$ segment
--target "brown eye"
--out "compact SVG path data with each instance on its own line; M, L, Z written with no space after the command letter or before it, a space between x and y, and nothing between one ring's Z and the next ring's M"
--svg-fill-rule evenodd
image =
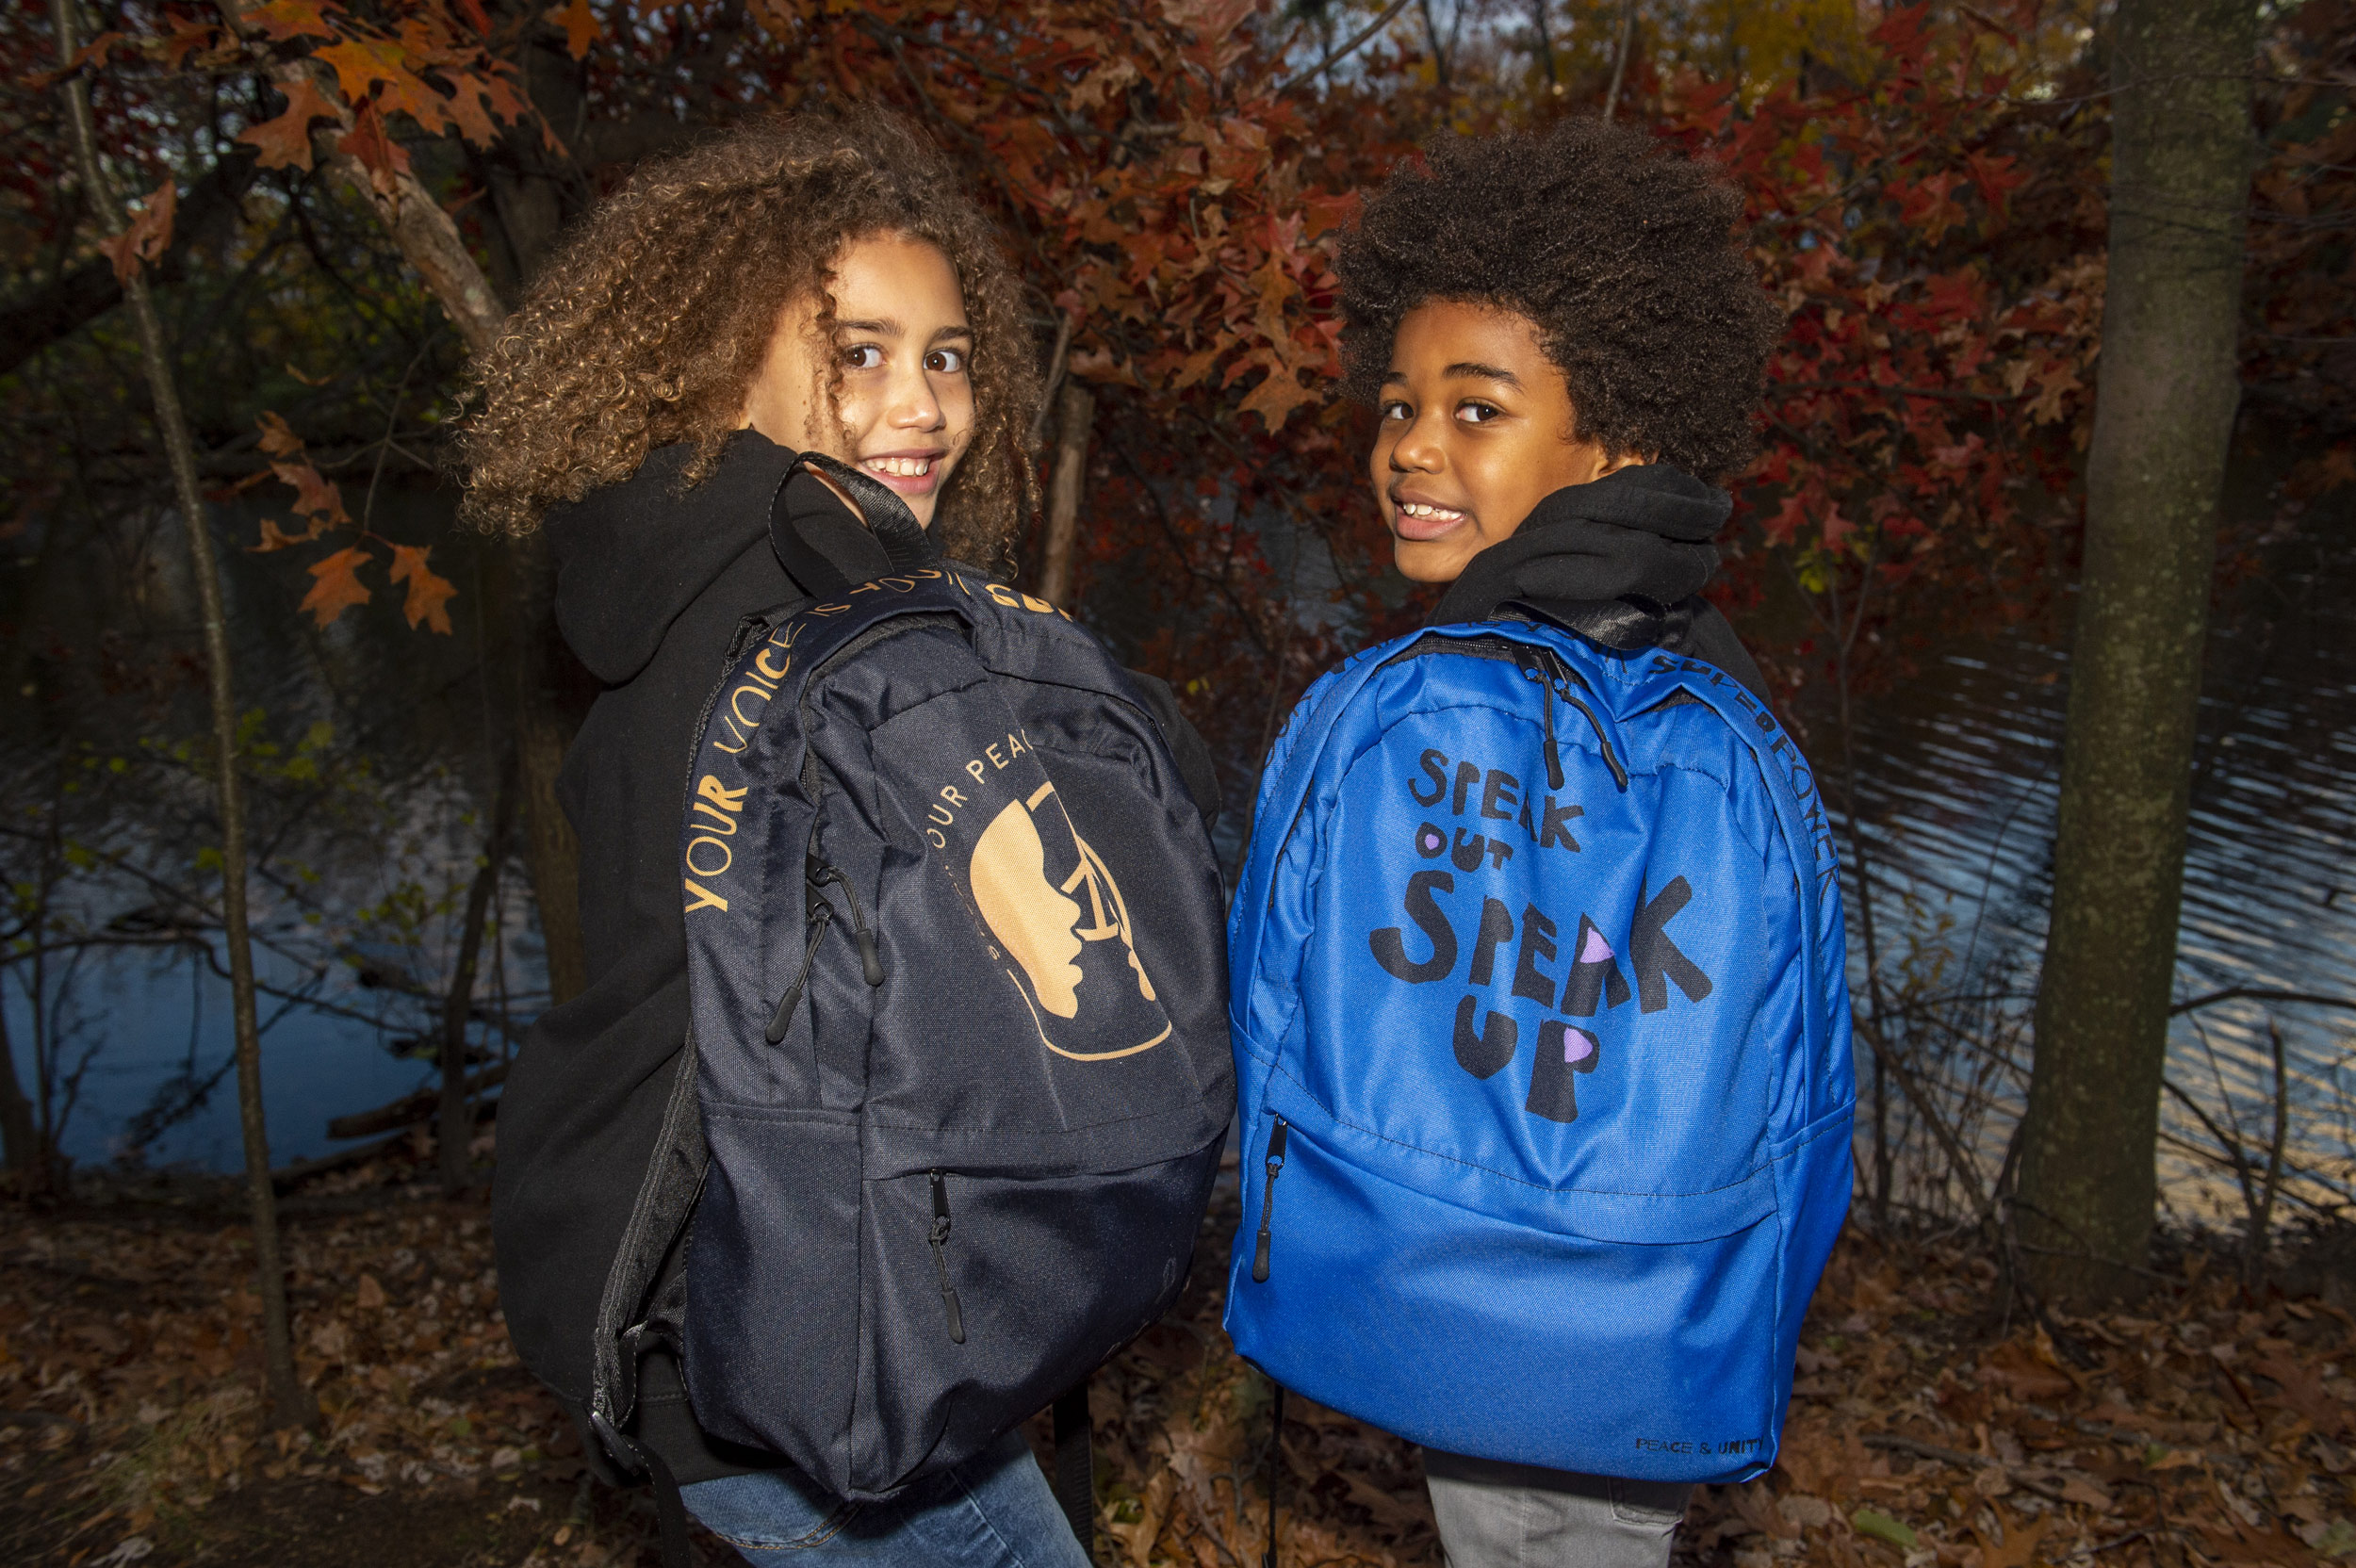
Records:
M885 361L884 351L878 346L872 344L860 344L846 348L843 351L844 362L847 368L855 369L872 369L881 368Z
M1383 402L1379 407L1378 416L1381 420L1405 420L1413 417L1413 411L1405 401L1394 400Z
M950 374L963 373L967 367L967 356L964 350L950 348L941 348L932 351L926 357L924 363L927 369L936 373Z
M1476 425L1486 423L1500 416L1503 412L1495 405L1475 400L1469 400L1458 406L1457 416L1460 421Z

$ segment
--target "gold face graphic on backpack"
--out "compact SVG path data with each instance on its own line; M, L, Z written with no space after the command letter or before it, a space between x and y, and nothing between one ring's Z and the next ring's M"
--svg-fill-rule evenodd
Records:
M967 873L973 904L1000 953L1006 976L1024 999L1042 1044L1059 1055L1083 1060L1132 1055L1161 1042L1171 1031L1137 950L1126 902L1109 868L1064 812L1051 782L998 809L974 841Z

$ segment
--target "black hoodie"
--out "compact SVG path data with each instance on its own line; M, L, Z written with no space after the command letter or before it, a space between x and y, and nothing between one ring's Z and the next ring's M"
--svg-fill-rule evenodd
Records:
M581 1418L592 1386L593 1327L601 1291L652 1149L687 1027L686 945L676 855L695 721L742 618L802 596L769 545L770 503L794 455L749 430L733 436L713 474L682 495L677 483L688 449L658 449L632 479L550 512L546 524L557 568L556 620L569 646L604 687L566 756L557 792L580 841L580 901L590 986L533 1025L502 1092L493 1221L502 1310L520 1358ZM687 1413L675 1369L658 1353L644 1372L639 1437L664 1456L682 1484L776 1459L707 1443ZM842 507L796 518L805 539L854 582L889 570L883 547ZM1215 814L1218 790L1208 753L1161 681L1137 676L1199 806Z
M1653 645L1713 663L1764 697L1761 673L1719 610L1698 596L1714 570L1718 555L1710 541L1731 514L1731 497L1671 466L1643 465L1625 467L1597 481L1559 490L1543 499L1513 535L1477 554L1441 597L1431 624L1478 622L1519 608L1621 651Z

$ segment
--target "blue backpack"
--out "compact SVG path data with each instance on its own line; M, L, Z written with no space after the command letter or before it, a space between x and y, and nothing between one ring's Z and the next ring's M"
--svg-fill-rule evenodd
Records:
M1854 1090L1838 865L1809 768L1763 704L1715 667L1655 649L1618 655L1547 626L1504 621L1432 629L1368 649L1310 689L1269 758L1230 925L1231 1001L1245 1190L1224 1317L1237 1349L1282 1385L1420 1444L1477 1457L1632 1478L1728 1482L1759 1475L1775 1462L1803 1315L1849 1204Z

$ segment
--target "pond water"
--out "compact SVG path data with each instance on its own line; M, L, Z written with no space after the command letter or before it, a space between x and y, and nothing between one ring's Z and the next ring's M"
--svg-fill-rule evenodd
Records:
M85 1026L66 1042L62 1064L67 1072L82 1067L77 1102L66 1122L60 1147L75 1164L106 1164L123 1154L129 1122L153 1102L159 1087L186 1074L199 1085L214 1081L198 1107L156 1136L146 1150L146 1163L232 1172L242 1168L243 1154L231 1049L229 982L187 957L114 955L86 966L74 1004L85 1012ZM385 1049L390 1033L358 1021L280 1004L265 996L261 1005L264 1107L274 1166L344 1147L326 1135L328 1119L390 1102L434 1080L431 1067ZM27 1006L13 988L8 994L10 1039L23 1042L33 1036ZM264 957L263 980L300 984L301 980ZM30 1067L20 1051L19 1075L30 1094ZM365 993L333 999L366 1004Z
M2235 987L2356 998L2356 868L2348 855L2356 820L2356 540L2343 518L2268 549L2262 568L2220 596L2205 671L2175 995L2181 1003ZM1912 939L1944 954L1950 966L1935 988L2007 997L1990 1010L2023 1018L2044 932L2068 667L2063 639L2024 633L1949 651L1902 690L1869 707L1858 727L1857 823L1871 869L1886 983ZM2274 1074L2269 1022L2282 1032L2288 1072L2290 1154L2313 1175L2345 1184L2352 1169L2349 1071L2356 1011L2240 1000L2179 1015L2172 1028L2168 1078L2262 1159L2272 1130ZM2183 1218L2238 1221L2242 1203L2231 1173L2179 1148L2162 1163L2168 1199ZM2162 1108L2169 1135L2215 1151L2218 1139L2171 1095ZM1985 1146L1995 1165L2018 1105L2017 1080L2000 1086ZM1827 800L1841 802L1838 769L1829 769Z

